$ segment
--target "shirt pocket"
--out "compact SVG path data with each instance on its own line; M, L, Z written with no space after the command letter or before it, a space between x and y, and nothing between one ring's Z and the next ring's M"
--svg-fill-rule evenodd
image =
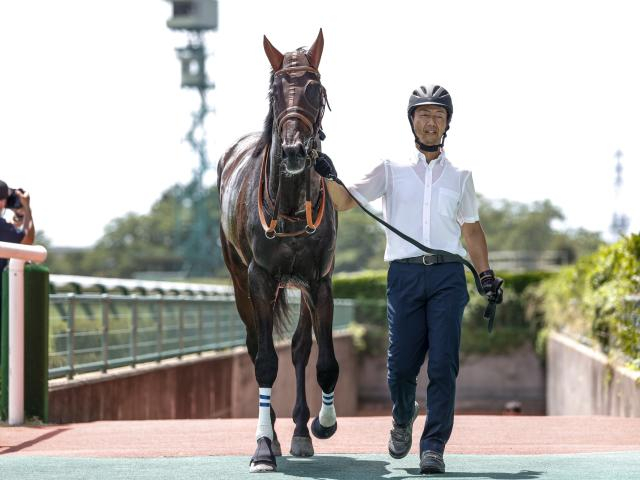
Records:
M458 207L458 192L444 188L440 188L438 195L438 211L440 214L449 218L456 218Z

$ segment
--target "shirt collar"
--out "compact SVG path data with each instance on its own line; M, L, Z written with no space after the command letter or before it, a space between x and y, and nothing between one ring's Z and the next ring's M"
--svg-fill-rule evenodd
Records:
M423 162L428 168L432 169L439 165L444 166L447 161L444 149L442 149L440 155L436 159L432 160L428 163L427 163L425 155L421 151L417 151L416 159L416 163L420 163Z

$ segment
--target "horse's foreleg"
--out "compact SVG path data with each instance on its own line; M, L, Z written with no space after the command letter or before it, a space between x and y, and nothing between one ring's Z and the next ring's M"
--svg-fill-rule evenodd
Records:
M264 270L252 262L249 268L249 288L257 329L257 353L255 359L255 375L259 389L259 415L256 433L257 447L250 464L250 472L274 471L277 467L272 445L274 437L271 414L271 390L277 376L278 360L273 341L273 303L277 290L277 282Z
M309 358L312 344L311 327L311 314L308 303L303 296L301 303L299 320L298 325L292 339L292 360L294 365L296 377L296 402L293 411L292 417L295 424L295 428L292 440L290 453L295 456L301 456L303 457L312 456L314 452L307 424L310 417L310 413L306 397L305 373Z
M312 423L312 431L315 436L321 439L329 438L334 434L337 428L337 422L334 404L334 390L338 379L339 367L334 353L332 332L333 312L333 302L331 282L331 278L326 278L321 281L318 289L316 305L317 318L314 324L318 347L317 380L322 390L322 406L319 414Z
M232 278L235 297L235 301L238 312L245 326L246 332L246 344L247 350L254 365L258 349L258 335L255 323L255 313L250 298L249 291L248 270L240 257L234 248L227 240L223 229L220 227L220 238L222 249L223 257ZM281 449L274 426L275 426L276 416L275 411L271 407L270 412L273 433L272 450L276 456L281 456Z

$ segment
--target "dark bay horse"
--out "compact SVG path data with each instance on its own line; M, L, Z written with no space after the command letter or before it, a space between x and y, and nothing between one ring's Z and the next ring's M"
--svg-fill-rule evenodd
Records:
M264 49L272 67L269 91L269 110L263 133L244 136L225 153L218 163L218 185L221 209L221 240L224 259L233 280L237 308L246 328L246 344L255 368L255 374L259 389L259 417L256 435L257 447L250 464L250 471L273 471L276 467L275 455L280 455L280 446L274 429L275 413L271 405L271 389L277 375L278 361L272 334L285 329L287 306L284 287L295 287L301 291L301 306L299 319L292 341L292 358L296 374L296 400L292 415L295 425L290 454L297 456L311 456L314 452L307 425L310 415L305 392L305 371L312 343L312 327L318 344L317 380L322 390L322 408L310 427L316 438L329 438L337 429L333 397L339 371L333 348L332 333L333 310L332 279L337 228L337 216L322 179L315 171L313 165L324 135L320 127L327 98L318 70L323 48L323 37L321 29L311 48L282 54L264 36Z

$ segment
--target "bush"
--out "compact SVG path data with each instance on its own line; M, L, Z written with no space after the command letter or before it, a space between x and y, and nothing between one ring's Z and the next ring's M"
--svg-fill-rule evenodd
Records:
M632 234L611 245L604 246L595 253L579 260L574 266L563 269L558 274L542 283L536 291L538 309L543 313L546 325L551 328L563 331L579 339L589 339L607 353L619 352L632 361L638 363L640 356L640 323L638 319L638 306L624 300L630 295L640 292L640 234Z

